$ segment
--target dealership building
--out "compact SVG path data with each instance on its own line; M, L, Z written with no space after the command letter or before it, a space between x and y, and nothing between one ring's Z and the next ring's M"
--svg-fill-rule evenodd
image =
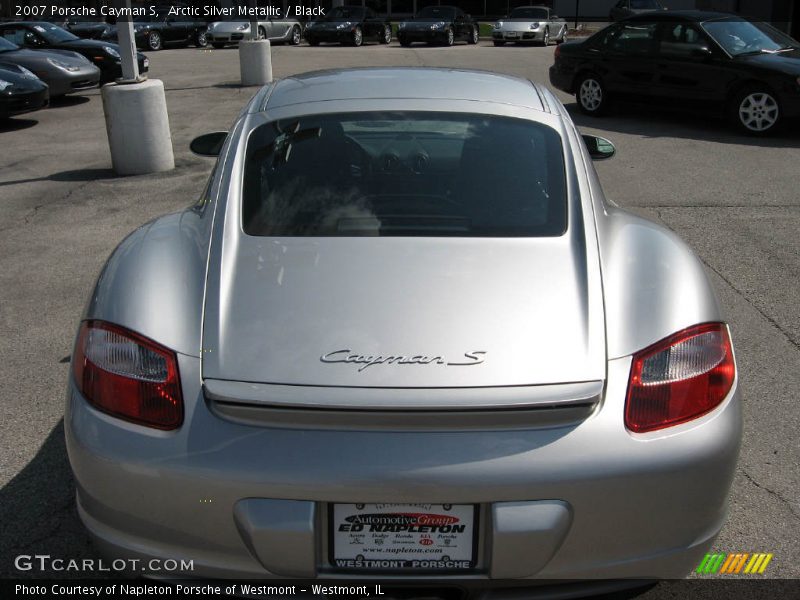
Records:
M542 4L552 7L556 13L569 20L587 22L607 20L610 10L619 0L398 0L255 0L258 6L275 6L284 9L300 5L311 8L320 7L326 10L338 5L363 5L374 9L377 13L394 17L406 17L415 13L423 7L433 5L456 5L479 19L493 19L504 15L517 6ZM693 9L716 10L750 16L772 23L784 31L791 32L796 38L800 38L800 3L793 0L659 0L663 5L671 9ZM12 18L16 6L42 4L37 0L0 0L0 18ZM243 0L183 0L174 4L203 6L212 3L224 7L247 3ZM87 6L97 7L111 2L100 0L51 0L52 4L72 7ZM157 0L145 2L134 0L132 6L165 5L171 2Z

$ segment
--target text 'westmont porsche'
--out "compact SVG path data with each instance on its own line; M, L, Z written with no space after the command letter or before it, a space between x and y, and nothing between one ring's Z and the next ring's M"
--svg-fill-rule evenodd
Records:
M447 588L455 574L498 584L513 577L530 581L682 577L697 565L722 527L741 437L740 391L729 331L701 262L671 231L606 202L592 160L614 154L609 141L581 135L554 94L526 80L484 72L418 68L372 68L299 74L276 82L257 92L228 132L203 135L191 143L194 152L218 157L205 190L195 206L150 222L127 237L105 264L79 327L68 388L65 428L81 518L102 550L111 556L192 558L195 576L344 578L356 575L393 576Z

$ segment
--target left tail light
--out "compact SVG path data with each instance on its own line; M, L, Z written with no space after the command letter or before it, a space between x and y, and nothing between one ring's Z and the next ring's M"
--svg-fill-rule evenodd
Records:
M631 432L642 433L666 428L695 419L709 412L722 403L732 388L736 372L732 348L727 326L723 323L709 323L688 328L645 349L634 355L632 364L625 409L625 425Z
M86 321L81 324L73 357L73 373L76 384L82 394L94 407L113 416L138 424L165 430L177 429L183 421L183 405L176 353L145 337L119 326L100 321Z

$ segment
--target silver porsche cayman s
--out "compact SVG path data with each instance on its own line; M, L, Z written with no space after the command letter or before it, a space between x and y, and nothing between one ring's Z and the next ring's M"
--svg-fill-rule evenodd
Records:
M546 88L512 77L470 70L373 68L309 73L280 80L258 91L228 132L203 135L192 143L194 152L218 157L205 190L196 205L141 226L121 243L102 270L78 330L67 396L66 433L80 516L102 551L114 557L192 559L195 576L341 578L367 576L452 581L453 576L482 580L569 580L681 577L696 565L722 527L741 436L740 392L729 330L701 263L673 233L606 201L592 162L615 152L609 141L580 135L564 107Z

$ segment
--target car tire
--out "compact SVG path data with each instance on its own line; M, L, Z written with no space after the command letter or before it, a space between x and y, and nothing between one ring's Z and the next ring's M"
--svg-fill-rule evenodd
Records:
M297 25L292 28L291 38L291 42L290 40L291 45L298 45L301 43L302 35L301 29Z
M152 31L148 33L146 42L147 48L151 51L157 51L162 49L163 43L160 33L156 31Z
M381 34L379 37L379 42L386 45L390 44L392 40L392 30L390 25L385 25Z
M495 47L499 47L504 46L506 42L501 40L493 40L493 43Z
M775 93L765 86L750 86L737 93L731 104L731 116L735 123L742 132L754 136L764 136L772 134L778 130L782 121L782 114L780 104Z
M576 87L576 98L579 109L582 113L592 116L599 116L605 113L609 104L608 95L605 89L601 78L591 73L587 73L578 78L578 83Z
M363 32L361 27L357 26L354 30L351 38L350 45L356 47L360 47L363 43Z
M473 45L478 44L480 35L479 28L477 25L474 25L471 33L468 39L468 43Z
M568 41L568 28L569 27L565 26L562 33L561 37L557 40L557 44L559 45L567 41Z
M195 36L194 45L199 48L204 48L208 46L207 34L205 30L201 31L198 31Z
M454 31L452 27L448 27L444 44L449 47L454 45L455 39L455 35Z
M542 44L545 48L546 47L550 45L550 33L549 28L546 28L543 37Z
M220 49L224 48L225 44L223 43L216 43L212 42L211 44L213 48L218 49Z
M259 26L257 30L258 39L261 40L267 39L266 31L263 26Z

